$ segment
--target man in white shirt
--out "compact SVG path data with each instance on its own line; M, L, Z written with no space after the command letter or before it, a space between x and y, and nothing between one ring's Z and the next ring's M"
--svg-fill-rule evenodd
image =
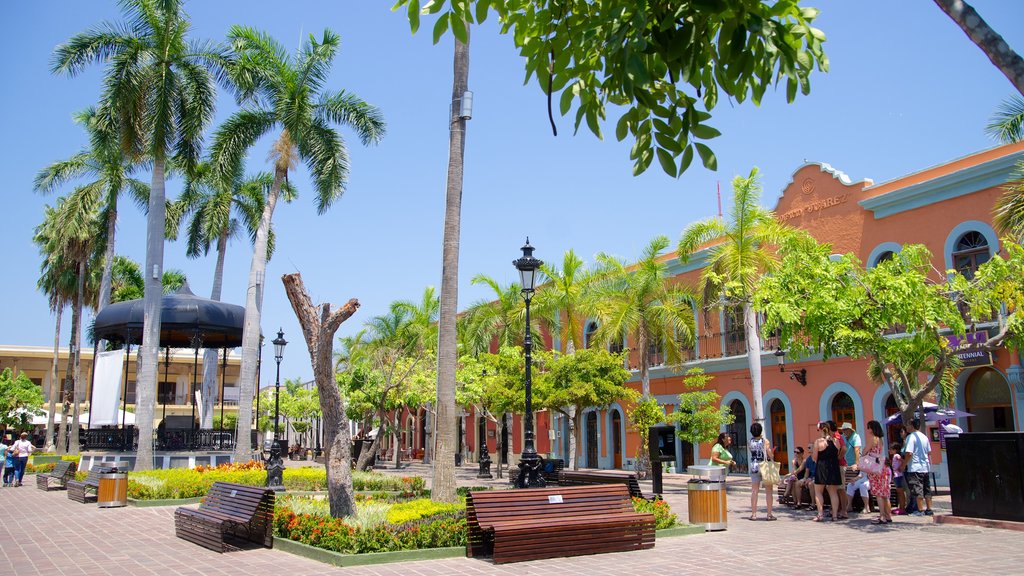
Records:
M917 516L932 515L931 502L931 491L929 483L930 461L930 443L927 437L919 430L920 426L919 420L915 419L904 425L907 435L903 448L903 453L906 470L904 477L910 493L910 497L916 500L918 508L912 515Z

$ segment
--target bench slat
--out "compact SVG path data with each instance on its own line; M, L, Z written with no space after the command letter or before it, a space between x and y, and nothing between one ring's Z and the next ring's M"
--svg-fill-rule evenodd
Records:
M272 523L275 493L270 489L219 482L215 482L198 509L179 507L175 512L175 530L178 537L220 552L238 549L229 539L239 538L272 548Z

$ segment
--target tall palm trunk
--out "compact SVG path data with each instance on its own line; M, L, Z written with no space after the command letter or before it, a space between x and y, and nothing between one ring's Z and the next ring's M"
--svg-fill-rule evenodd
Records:
M69 361L69 366L73 367L72 377L73 381L72 419L69 443L69 453L77 455L80 451L79 427L80 423L80 404L84 395L84 386L81 376L81 320L83 312L86 268L84 259L78 263L78 274L75 301L73 308L73 324L71 354Z
M59 340L64 304L59 304L56 309L56 322L53 359L49 389L49 395L47 423L45 441L44 445L47 451L56 451L54 439L54 432L55 416L57 404L57 398L60 388L58 384Z
M58 430L57 453L61 455L68 453L69 430L67 426L67 416L70 409L70 398L64 390L64 386L62 384L60 395L62 414ZM74 352L76 345L75 335L79 332L79 324L81 317L77 312L77 298L72 303L72 316L71 333L69 337L69 351L65 374L64 383L69 382L73 382L74 374Z
M574 406L568 407L569 412L565 414L568 428L570 465L571 469L575 470L579 470L579 462L577 432L579 429L579 416L578 412Z
M217 373L218 365L218 353L216 349L205 349L203 359L203 365L202 404L200 408L201 422L201 428L208 429L213 428L213 415L218 394L218 377ZM218 236L217 249L217 257L210 299L217 301L221 300L222 280L228 236L226 229ZM219 400L223 403L223 397Z
M747 350L748 365L751 379L753 402L753 421L763 423L764 419L763 403L761 379L761 343L757 327L757 320L756 313L749 302L745 302L743 310L744 316L744 327Z
M1024 59L1010 48L1004 39L992 29L970 4L961 0L934 0L941 10L946 13L985 54L990 60L1007 78L1018 92L1024 95Z
M110 303L112 287L112 267L115 254L115 245L116 223L117 217L116 202L108 210L106 243L98 303L96 311L97 314Z
M459 116L462 98L468 87L469 53L469 27L467 25L467 43L455 39L454 72L451 109L449 158L443 239L442 272L439 321L437 403L437 453L435 457L432 482L432 499L441 502L455 502L457 497L454 465L456 422L455 387L457 356L457 335L456 330L459 246L466 119Z
M638 334L638 346L640 349L640 369L642 389L642 398L646 400L650 395L650 375L649 371L650 357L650 353L646 322L641 318Z
M233 454L236 461L247 461L252 457L249 431L252 426L252 404L254 398L259 341L261 330L261 313L263 298L263 284L266 267L268 238L274 210L287 174L287 164L275 166L275 177L257 229L248 281L243 331L241 364L238 383L239 387L239 404L235 446ZM277 441L277 430L273 436Z
M153 469L153 444L156 383L159 360L161 324L162 276L166 212L165 201L165 159L159 152L153 160L153 172L147 220L146 264L144 270L144 323L142 339L137 367L135 408L138 443L134 470L139 471Z

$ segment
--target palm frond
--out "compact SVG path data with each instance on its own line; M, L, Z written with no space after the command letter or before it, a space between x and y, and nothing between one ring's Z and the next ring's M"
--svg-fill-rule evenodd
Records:
M317 117L327 122L350 127L354 130L364 145L376 144L383 138L386 132L386 124L379 109L367 103L357 96L342 91L335 93L324 91L321 95L320 99L315 108Z
M298 143L298 148L312 176L317 194L316 206L318 214L322 214L343 194L349 171L348 153L341 135L327 124L315 118L311 123L305 136Z
M1006 144L1024 140L1024 98L1018 95L1014 95L1002 102L986 128L986 133L1001 143Z

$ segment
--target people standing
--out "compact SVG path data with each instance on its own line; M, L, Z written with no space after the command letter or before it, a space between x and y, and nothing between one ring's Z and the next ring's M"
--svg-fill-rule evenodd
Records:
M901 442L893 442L890 446L889 450L890 458L890 465L892 473L892 480L897 492L897 507L892 513L896 515L901 515L905 513L907 504L906 488L903 476L903 459L900 452L902 447Z
M904 461L906 468L904 476L910 495L910 499L916 502L917 510L911 514L917 516L932 515L931 502L931 490L929 481L930 463L930 443L925 435L919 430L920 422L917 418L904 426L907 432L907 437L903 449Z
M0 477L6 478L6 463L9 447L6 443L6 439L0 435ZM4 480L2 485L7 486L7 482L8 481Z
M889 499L891 487L891 471L886 462L884 446L884 433L881 423L875 420L868 422L867 447L865 453L866 457L873 458L880 466L880 471L876 473L865 470L870 481L870 492L876 499L878 506L879 517L872 523L877 524L892 523L891 508Z
M13 486L15 468L13 450L9 445L4 452L3 459L5 463L3 477L3 485L6 487Z
M34 448L32 444L28 440L28 433L22 432L18 441L15 442L12 448L14 452L14 457L16 481L16 486L21 486L26 465L27 465L29 456L32 452Z
M861 437L856 432L852 424L845 421L838 429L836 433L840 451L840 468L842 483L846 485L847 469L851 468L856 472L856 463L860 456L862 443ZM840 519L848 519L848 512L851 504L852 494L848 485L846 490L840 490L840 498L842 505L840 512ZM836 430L835 422L829 421L834 432Z
M816 463L816 470L814 488L817 514L813 521L820 522L824 519L823 498L826 488L830 498L833 521L838 520L840 507L839 490L842 480L839 464L840 455L838 441L833 433L834 423L830 426L828 422L823 422L818 424L822 436L815 441L812 457Z
M751 439L748 444L751 486L751 511L750 520L756 520L757 508L757 500L763 479L760 472L760 463L772 460L771 446L767 439L762 437L763 427L758 421L750 426ZM766 491L767 520L773 521L777 518L772 514L773 509L772 484L764 483Z
M732 444L731 436L726 433L720 433L712 449L711 456L707 465L717 465L726 466L727 472L736 464L731 453L729 452L728 447Z

